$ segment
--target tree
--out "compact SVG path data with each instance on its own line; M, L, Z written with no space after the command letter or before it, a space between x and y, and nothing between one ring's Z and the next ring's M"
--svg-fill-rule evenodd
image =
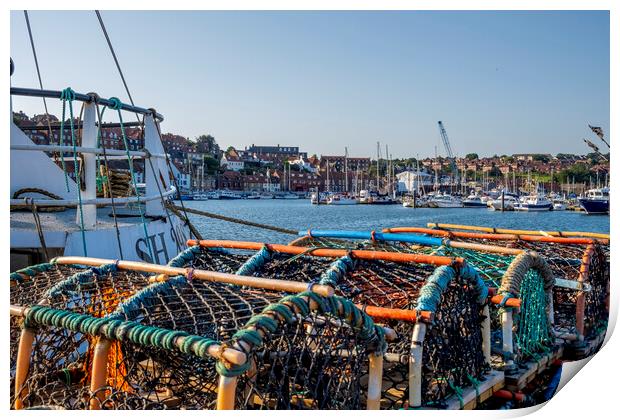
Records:
M203 153L208 154L216 158L219 157L220 149L215 139L212 135L202 135L196 138L196 149L198 153Z
M209 156L205 156L204 160L205 168L205 172L210 175L214 175L218 172L220 165L220 164L219 160L218 160L213 157Z
M479 158L479 155L476 153L469 153L464 157L468 160L475 160Z

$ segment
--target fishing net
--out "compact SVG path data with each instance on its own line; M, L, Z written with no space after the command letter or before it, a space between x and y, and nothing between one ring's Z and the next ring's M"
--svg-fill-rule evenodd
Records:
M26 311L26 331L34 332L30 369L23 385L12 399L12 405L18 400L19 408L56 407L71 409L97 408L116 409L215 408L219 374L240 377L234 400L237 408L267 409L284 408L364 408L364 387L368 380L368 353L384 351L383 331L350 302L340 298L323 298L312 292L284 297L279 293L192 280L181 276L170 278L115 270L114 265L77 272L42 294L47 297L46 306L34 306ZM91 391L92 372L98 340L102 336L111 340L105 359L105 382ZM213 346L242 348L250 361L241 367L222 362L221 354L211 358Z
M515 256L482 250L474 250L450 246L448 242L438 246L428 246L396 241L346 240L322 237L306 236L294 242L299 245L319 247L331 245L347 249L361 249L434 255L463 258L475 269L488 286L501 291L509 271L515 260ZM535 359L551 349L552 343L546 312L549 303L543 291L530 286L541 276L539 271L533 269L526 272L528 281L523 281L523 290L516 288L510 296L522 299L522 309L516 313L514 326L515 332L514 354L512 357L519 362ZM493 358L493 366L500 367L505 363L502 347L501 312L505 309L491 304L490 311L494 353L498 356ZM480 241L486 245L497 245L509 248L515 248L521 245L510 242ZM551 266L557 270L561 262L556 258ZM478 243L470 238L467 242ZM574 314L575 309L574 304L572 308Z
M50 263L28 268L31 277L21 282L15 281L11 288L11 303L25 307L35 304L41 304L53 309L66 310L99 318L110 314L122 300L132 295L148 284L148 275L143 273L118 271L115 265L107 265L97 268L88 268ZM92 353L95 342L86 335L52 327L45 327L36 332L30 368L27 379L19 392L21 399L27 406L48 405L60 405L66 408L76 408L80 405L78 394L85 392L85 387L89 379L89 368L92 362ZM11 317L11 399L14 404L14 385L18 343L21 332L22 321L20 317ZM65 405L59 404L60 399L65 401Z
M608 255L609 247L595 242L589 243L578 243L525 240L518 239L512 240L484 239L453 237L454 240L528 250L533 251L542 256L552 270L554 277L559 280L553 290L554 320L554 326L560 337L573 337L579 333L577 325L583 323L582 333L586 339L591 339L605 332L608 318L607 302L609 294L609 262ZM475 266L476 260L471 254L476 252L454 249L453 253L464 257ZM581 283L584 290L576 289L574 284L568 285L562 280L568 280ZM497 254L498 259L503 258L512 259L512 257L504 257ZM485 254L484 259L488 260L489 256ZM578 304L580 300L584 302Z
M337 293L360 305L370 305L384 308L413 310L417 308L421 289L437 269L435 265L372 260L352 259L349 255L338 259L312 256L309 252L292 255L271 250L268 246L264 246L239 268L238 274L333 285ZM423 400L426 406L440 406L450 395L481 380L488 369L481 350L482 341L481 328L481 306L471 286L471 279L458 276L458 270L452 270L452 276L438 306L434 323L429 327L424 344ZM399 339L388 345L388 357L384 366L382 404L384 408L406 408L408 401L408 388L409 356L413 326L412 322L381 319L382 322L397 332ZM192 267L203 268L193 260Z
M245 251L241 251L234 253L226 249L208 248L204 248L195 246L183 251L169 262L168 265L175 267L197 268L205 270L227 273L235 273L241 266L252 254Z

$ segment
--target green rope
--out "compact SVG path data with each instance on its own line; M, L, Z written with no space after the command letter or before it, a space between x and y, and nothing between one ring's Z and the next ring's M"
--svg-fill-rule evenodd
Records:
M529 358L536 359L541 352L547 352L551 343L551 334L547 310L548 306L547 296L547 292L544 288L544 282L537 270L529 270L521 284L521 291L519 296L522 302L518 317L517 323L518 327L515 336L517 347L523 355Z
M133 168L133 160L130 155L128 143L121 111L122 103L118 98L113 97L108 100L112 102L111 109L117 110L119 119L122 136L127 158L131 177L132 184L135 190L138 200L137 204L140 214L142 224L150 258L153 262L155 261L151 245L148 236L148 232L143 210L140 204L140 195L135 178L135 174Z
M69 87L61 91L61 98L63 105L63 112L62 119L64 124L65 114L65 108L67 101L69 105L70 123L71 138L73 151L74 175L77 188L79 217L80 221L80 229L84 256L88 256L87 251L83 214L83 209L81 193L81 183L79 177L77 158L77 148L74 123L73 106L73 102L75 99L75 92ZM61 136L62 136L64 125L61 128ZM68 180L66 180L67 186L67 191L69 191L68 184Z
M24 277L21 275L24 275L30 278L35 276L40 273L48 271L57 266L54 262L50 263L43 263L31 266L18 270L15 272L10 273L10 279L19 283L24 281Z
M455 385L452 381L447 381L447 382L449 386L454 392L459 401L461 410L464 406L464 400L462 395L464 391L460 387Z
M60 128L60 133L58 145L63 147L64 133L64 128L66 112L66 102L63 98L65 92L61 92L62 108L62 114ZM69 184L68 179L68 175L66 170L66 166L64 158L64 152L61 151L60 154L62 166L65 182L67 192L70 192Z

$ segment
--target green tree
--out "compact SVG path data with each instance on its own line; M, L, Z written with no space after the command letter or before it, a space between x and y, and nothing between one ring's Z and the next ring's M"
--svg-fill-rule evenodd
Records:
M202 135L196 138L196 148L197 152L202 153L208 154L214 157L219 157L220 149L214 137L210 135Z
M210 175L214 175L219 171L220 165L220 161L215 158L211 156L205 156L204 161L205 168L205 172Z
M464 157L468 160L475 160L479 158L478 154L476 153L469 153Z

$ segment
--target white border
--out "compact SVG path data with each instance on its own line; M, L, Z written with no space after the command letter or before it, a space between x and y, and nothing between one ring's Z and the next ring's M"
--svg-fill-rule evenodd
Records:
M3 1L4 8L0 28L3 38L1 56L9 56L10 17L9 10L34 9L85 10L89 9L114 10L148 9L153 10L196 10L201 9L224 10L395 10L610 10L611 35L610 78L610 139L618 121L618 75L620 71L619 58L618 2L603 0L580 1L572 0L510 0L498 1L480 0L476 1L438 0L432 2L413 0L360 1L347 0L318 0L310 1L260 0L199 1L179 0L172 1L157 0L134 2L123 0L91 1L59 0L52 2L40 0ZM555 418L570 419L609 418L615 410L620 372L617 356L620 348L617 337L613 337L589 363L587 367L573 379L541 410L532 409L507 412L463 412L393 411L390 416L404 416L416 418L491 418L514 417L533 412L532 418L547 419L551 416ZM239 417L240 413L192 412L169 413L143 412L112 413L54 412L31 411L27 412L10 412L11 416L44 417L56 418L88 415L97 418L120 415L134 418L150 416L181 416L185 417L206 416L219 419L231 416ZM3 137L6 149L2 156L3 181L0 185L0 196L7 198L9 194L9 175L8 148L9 128L6 119L2 119ZM609 333L614 329L617 316L618 300L615 291L617 286L618 264L612 259L611 275L612 279L611 319ZM245 412L242 416L277 418L289 417L291 413L286 412L270 413ZM9 234L4 234L3 239L3 272L8 274ZM0 219L5 232L9 233L9 216L8 203L4 203L1 211L5 214ZM4 325L8 326L6 306L8 302L8 281L2 283L2 295L4 299ZM0 381L4 409L8 411L8 381ZM5 81L2 85L2 97L9 98L9 79L5 71ZM8 368L8 346L2 348L5 373ZM299 412L294 417L312 418L318 414L313 412ZM581 363L565 364L565 371L576 370ZM4 115L9 114L9 104L6 100L1 102ZM612 185L619 185L619 175L614 171L612 175ZM320 416L336 417L341 414L333 412L321 412ZM616 237L616 225L612 220L611 227L612 238ZM355 416L370 417L376 414L359 412ZM616 167L616 156L612 153L612 166ZM619 213L616 206L612 206L612 214Z

